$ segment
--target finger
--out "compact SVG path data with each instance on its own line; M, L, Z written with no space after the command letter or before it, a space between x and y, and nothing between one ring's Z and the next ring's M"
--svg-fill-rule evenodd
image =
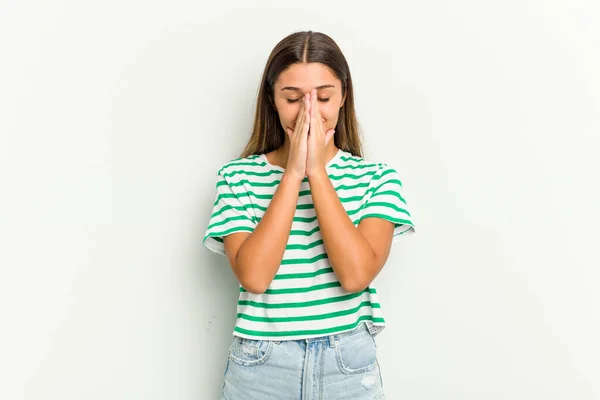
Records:
M315 97L316 99L315 91L313 90L310 95L310 121L311 125L316 123L315 122L315 114L317 110L317 106L315 103ZM316 130L316 125L314 125Z
M320 107L318 101L318 97L317 99L317 105L316 109L317 113L317 117L320 122L322 122L322 115L320 109Z
M307 109L307 103L305 97L303 97L300 110L299 112L298 119L299 127L301 127L305 118Z
M306 106L309 111L312 107L311 101L311 97L310 94L305 94L304 98L306 101Z
M314 89L313 104L314 105L311 111L316 121L321 122L321 117L320 106L318 101L318 97L316 91Z
M304 114L304 117L302 131L301 131L303 136L304 136L308 135L311 124L310 123L310 115L308 110L306 110Z
M322 123L322 115L320 109L319 103L318 101L318 97L315 92L316 112L316 117L319 122Z
M307 135L309 130L310 124L310 97L307 95L304 96L304 101L306 105L305 112L304 110L303 116L304 118L303 122L304 124L302 132Z
M318 111L317 94L316 89L313 89L312 93L311 94L311 116L315 116L315 118Z
M294 128L294 132L298 132L302 129L303 123L305 116L305 101L303 101L300 108L296 121Z
M301 121L303 117L303 114L305 110L305 103L306 102L302 101L299 112L297 118L297 122Z

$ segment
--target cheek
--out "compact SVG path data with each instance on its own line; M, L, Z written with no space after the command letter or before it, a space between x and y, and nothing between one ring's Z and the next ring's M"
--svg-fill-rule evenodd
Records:
M300 108L298 105L292 104L285 104L280 110L280 116L282 120L287 121L292 121L296 120L299 114Z
M286 101L277 105L278 109L279 119L283 126L290 127L294 127L296 119L297 119L300 108L299 104L288 104Z
M334 123L337 119L339 115L339 108L337 107L332 103L328 102L329 103L322 103L319 105L319 109L322 117L329 123Z

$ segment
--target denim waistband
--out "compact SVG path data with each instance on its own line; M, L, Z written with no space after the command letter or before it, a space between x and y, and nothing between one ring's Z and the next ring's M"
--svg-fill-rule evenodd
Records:
M329 342L330 347L334 347L338 344L338 340L348 336L351 336L362 332L363 331L368 330L368 325L364 322L360 322L357 327L349 331L344 332L336 334L330 335L326 338L330 341Z
M335 347L341 338L357 334L369 328L365 322L360 322L357 327L356 327L351 330L335 334L329 335L325 335L317 337L304 339L296 339L291 341L303 342L307 343L316 342L329 342L330 347ZM274 343L280 343L282 340L275 340Z

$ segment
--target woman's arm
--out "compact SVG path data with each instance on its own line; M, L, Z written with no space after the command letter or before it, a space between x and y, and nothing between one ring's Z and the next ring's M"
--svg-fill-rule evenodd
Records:
M257 294L263 293L272 281L277 272L282 260L291 229L300 190L301 180L289 174L284 173L280 182L263 217L252 233L240 232L223 237L225 251L233 271L241 285L249 292Z
M366 288L382 269L389 255L393 236L394 224L386 220L378 218L364 218L356 228L344 208L329 178L325 169L320 173L309 176L310 189L318 220L321 234L329 260L343 288L349 292L359 292Z
M236 233L224 238L224 247L230 263L240 283L247 291L257 294L263 293L271 283L280 267L290 233L295 213L301 185L305 175L307 152L307 138L310 125L309 102L310 96L306 93L297 116L294 130L286 130L289 145L287 162L285 171L279 184L263 217L251 233Z

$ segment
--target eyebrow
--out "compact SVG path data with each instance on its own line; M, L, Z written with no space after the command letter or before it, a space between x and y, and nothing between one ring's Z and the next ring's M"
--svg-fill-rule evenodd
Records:
M318 90L319 90L327 88L335 88L335 85L329 84L325 84L327 85L322 85L315 88ZM281 89L282 91L285 90L300 91L300 88L295 87L291 86L286 86Z

